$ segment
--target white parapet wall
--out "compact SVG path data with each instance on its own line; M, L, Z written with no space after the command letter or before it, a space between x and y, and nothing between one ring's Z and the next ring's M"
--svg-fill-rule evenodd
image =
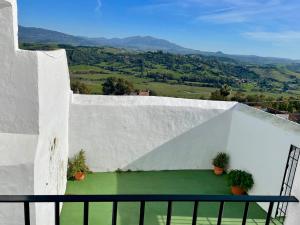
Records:
M164 97L110 96L96 96L74 95L70 111L70 156L74 155L81 149L86 150L88 163L93 171L114 171L118 169L127 170L160 170L193 169L206 169L211 168L211 159L217 152L226 150L228 135L227 131L230 126L231 115L229 110L237 104L233 102L221 102L168 98Z
M64 194L66 185L66 174L68 154L68 125L70 86L66 54L64 50L45 52L19 50L18 45L17 9L15 0L0 0L0 103L1 107L0 114L0 178L0 194L14 195L27 194ZM21 204L0 204L0 225L24 225L23 208ZM31 224L44 225L54 225L54 217L49 215L54 214L53 205L41 204L31 205Z
M237 168L245 170L253 174L255 182L254 188L251 190L250 194L261 195L279 195L290 148L291 144L296 146L300 146L300 125L287 120L251 107L240 104L232 111L232 118L228 141L227 150L231 158L231 168ZM259 204L267 211L268 204Z

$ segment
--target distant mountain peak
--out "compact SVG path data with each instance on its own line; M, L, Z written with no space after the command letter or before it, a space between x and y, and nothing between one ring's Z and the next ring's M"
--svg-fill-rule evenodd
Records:
M265 57L254 56L240 55L233 55L225 54L221 51L215 52L205 52L186 48L163 39L157 38L150 36L135 36L123 38L103 38L105 37L94 38L84 37L71 35L55 31L45 29L41 28L19 26L19 38L21 42L26 43L32 43L51 44L55 43L60 44L65 44L77 46L94 46L96 47L105 46L128 49L143 51L155 51L160 50L171 53L180 54L200 54L208 56L225 57L244 62L249 63L264 64L285 63L283 64L292 63L300 63L300 60L293 60L281 58Z

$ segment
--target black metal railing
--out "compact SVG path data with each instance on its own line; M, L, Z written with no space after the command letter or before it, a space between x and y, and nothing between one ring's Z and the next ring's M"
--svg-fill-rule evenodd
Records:
M281 188L280 193L280 195L289 196L292 194L292 190L295 177L298 164L300 157L300 148L297 147L293 145L291 145L287 161L283 179ZM275 214L279 222L283 222L284 218L285 218L287 213L288 203L286 202L279 202L276 209L276 214Z
M297 198L293 196L250 196L246 195L242 196L222 195L0 195L0 203L24 203L24 225L30 225L30 203L54 203L54 207L55 225L60 225L60 221L59 217L60 211L60 203L65 202L82 202L84 206L83 209L83 225L89 225L89 203L94 202L113 202L112 217L112 225L117 225L117 220L118 202L139 202L140 204L139 225L144 225L145 207L146 202L168 202L166 225L170 225L172 217L172 202L194 202L194 208L192 218L192 225L197 225L198 209L199 202L219 202L219 210L217 218L217 225L221 225L223 216L223 211L226 206L225 202L243 202L245 203L243 216L241 225L245 225L247 220L249 205L252 202L260 202L269 203L269 206L265 221L265 225L269 225L271 221L273 208L275 203L289 202L299 202Z

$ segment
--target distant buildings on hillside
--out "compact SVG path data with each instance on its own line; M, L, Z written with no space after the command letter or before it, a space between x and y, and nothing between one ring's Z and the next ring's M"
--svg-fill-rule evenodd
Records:
M133 92L129 95L145 96L150 96L150 90L138 90Z

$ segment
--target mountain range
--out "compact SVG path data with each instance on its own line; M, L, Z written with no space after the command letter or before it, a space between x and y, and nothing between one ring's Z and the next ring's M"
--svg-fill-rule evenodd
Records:
M163 39L159 39L154 37L148 36L135 36L124 38L110 38L112 39L101 37L97 38L93 38L77 36L51 30L40 28L19 26L19 41L22 43L56 44L63 44L77 46L93 46L97 47L106 46L118 48L121 48L138 51L156 51L160 50L166 52L177 54L198 54L208 56L213 56L220 57L229 58L240 61L240 62L258 64L285 64L300 63L300 60L295 60L283 58L267 57L263 57L252 55L239 55L225 54L221 52L210 52L202 51L186 48L176 44Z

